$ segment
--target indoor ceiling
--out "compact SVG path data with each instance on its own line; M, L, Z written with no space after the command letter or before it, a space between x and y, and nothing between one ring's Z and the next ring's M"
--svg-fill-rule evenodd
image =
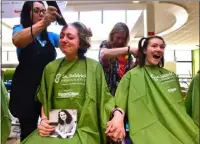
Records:
M173 3L179 5L183 7L187 10L188 15L188 19L186 23L181 27L173 32L170 33L164 36L164 39L168 42L166 43L175 44L190 45L194 45L194 47L197 45L199 45L199 1L192 0L188 1L189 0L183 0L182 2L180 1L174 1L169 3Z
M177 8L175 6L172 10L171 8L171 13L166 13L166 8L162 7L161 9L161 4L172 4L176 6L179 6L185 9L188 15L186 22L180 27L173 31L167 34L163 35L162 35L165 40L167 44L181 46L192 46L192 48L190 49L197 48L196 45L199 45L199 1L197 0L171 0L167 1L163 0L158 1L154 1L155 5L155 21L156 19L155 28L155 33L159 33L171 27L176 23L177 19L173 14L175 13L173 12L177 12ZM110 4L116 3L121 5L122 8L125 4L129 4L132 3L128 0L124 0L123 2L119 0L112 0L110 1L92 1L94 2L88 1L69 1L67 2L67 6L71 6L72 9L76 10L81 8L85 6L86 8L96 4L98 6L97 7L103 3L107 5ZM143 21L140 21L138 25L139 25L137 33L134 37L139 37L143 36L144 32L144 30ZM141 1L138 3L134 3L134 5L138 5L147 3L143 0L139 0ZM137 43L139 39L135 39L134 41L133 39L133 43ZM182 20L181 12L178 18Z
M194 0L188 1L190 0L182 0L181 2L177 1L154 1L155 13L155 30L156 34L162 35L168 45L178 45L176 46L188 45L190 49L196 48L196 45L199 45L199 2ZM111 1L67 1L67 5L65 6L66 2L58 1L59 6L62 12L66 12L73 11L73 12L80 11L109 10L144 10L145 8L146 2L142 1L139 3L133 3L130 1L115 1L109 0ZM2 27L2 44L7 44L12 43L12 29L13 25L19 23L19 19L19 15L18 11L14 11L16 12L12 19L2 19L3 24ZM134 16L135 21L128 25L132 34L132 38L131 43L137 44L138 38L142 37L144 33L144 27L143 14L138 12L139 16L138 17ZM98 43L102 40L107 39L108 34L110 31L113 25L109 24L105 25L99 24L93 24L95 28L92 29L94 36L93 41ZM7 9L4 9L4 5L2 5L2 10L5 10L4 15ZM18 7L22 5L18 3ZM112 21L112 17L110 20Z

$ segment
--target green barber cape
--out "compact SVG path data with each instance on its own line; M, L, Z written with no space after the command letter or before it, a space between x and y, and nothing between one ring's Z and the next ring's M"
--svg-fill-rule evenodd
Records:
M9 116L8 101L8 94L4 84L2 80L1 81L1 143L4 144L5 144L10 134L11 123L10 114Z
M186 111L182 97L180 88L178 80L175 74L163 68L153 67L149 66L141 67L137 66L137 67L128 72L122 79L119 84L116 92L115 99L116 105L120 107L125 111L128 116L128 120L130 127L129 135L131 139L134 144L196 144L199 142L198 135L198 128L193 121L188 115Z
M199 73L197 73L194 77L191 82L188 90L186 99L185 100L185 104L187 112L198 126L199 126L199 99L199 92L200 90L199 79L200 81L199 77Z
M52 109L76 109L77 113L77 119L79 119L85 100L85 96L86 76L86 64L85 59L82 59L77 61L73 61L67 62L66 60L62 62L62 63L56 75L57 77L55 80L54 87L53 91L54 91L53 95L52 104Z
M85 102L84 102L80 116L80 117L77 123L77 128L74 136L70 139L63 139L47 137L41 137L38 132L38 130L35 131L25 139L22 143L25 144L56 144L54 143L61 144L106 144L106 137L105 132L106 128L106 124L110 117L110 113L115 104L114 105L114 100L112 96L109 92L109 90L107 86L102 68L100 64L92 59L86 58L86 66L87 64L86 77ZM42 79L40 88L37 95L39 100L43 104L45 113L48 117L50 111L52 107L53 88L56 74L64 58L61 58L49 63L45 68Z

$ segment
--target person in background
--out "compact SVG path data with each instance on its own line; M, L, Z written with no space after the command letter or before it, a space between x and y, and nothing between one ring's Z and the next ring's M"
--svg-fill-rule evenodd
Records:
M46 9L42 1L26 1L23 6L20 17L20 25L14 26L13 31L13 35L12 39L13 43L17 48L17 54L19 63L14 73L12 81L9 107L12 115L19 119L21 131L21 142L32 132L37 128L37 125L41 107L40 103L35 101L35 95L38 87L40 83L43 70L46 65L51 61L55 60L56 56L56 52L55 47L58 47L59 35L51 32L47 32L47 27L58 18L61 16L57 12L57 8L50 6Z
M165 42L162 37L156 36L149 37L140 39L138 46L138 66L129 71L121 80L117 89L115 97L115 105L122 109L128 117L128 121L130 125L130 132L129 132L131 140L134 144L199 144L199 128L193 121L189 116L186 111L183 99L179 82L176 74L163 68L164 64L164 51L166 46ZM115 128L120 124L112 122L108 123L109 136L116 135L119 131Z
M200 92L199 94L200 88L199 82L200 78L199 80L200 71L198 71L196 75L193 78L189 86L189 87L185 101L185 104L188 115L193 119L196 124L196 125L200 126L199 123L200 123L199 114L199 99L200 95L199 97Z
M117 86L124 74L134 66L133 57L133 56L136 57L137 55L137 48L135 48L128 46L129 41L130 37L129 29L125 23L120 22L115 24L109 35L109 36L108 40L103 41L100 45L99 56L99 61L101 64L103 68L107 83L110 91L113 96L114 96L117 88ZM129 141L128 131L127 133L126 144L127 144L131 143L127 141ZM126 130L128 126L127 121L125 125Z
M11 119L9 114L8 103L8 94L5 86L2 80L1 81L1 144L6 144L6 142L10 134L11 128Z
M38 100L42 103L41 116L41 121L37 131L33 132L29 137L22 142L24 144L52 144L56 143L63 144L106 144L106 135L105 133L107 125L105 124L109 121L111 114L113 117L111 122L120 123L117 127L119 134L112 138L117 141L120 141L124 138L125 134L123 123L124 115L123 111L115 107L113 96L110 94L101 65L96 61L84 56L87 51L90 47L90 39L92 35L91 31L83 24L79 22L75 22L62 28L60 36L59 46L65 57L61 58L49 63L44 70L40 88L39 89L37 95ZM69 109L77 111L77 125L74 136L71 138L62 139L49 137L51 133L55 132L56 127L49 124L49 111L58 109Z
M126 24L121 22L120 22L116 24L115 24L109 35L109 36L108 40L103 41L100 45L99 56L99 61L101 64L103 68L108 86L112 95L114 96L118 84L120 80L123 76L133 65L133 57L131 56L137 56L137 48L135 48L128 46L128 44L130 37L129 30Z

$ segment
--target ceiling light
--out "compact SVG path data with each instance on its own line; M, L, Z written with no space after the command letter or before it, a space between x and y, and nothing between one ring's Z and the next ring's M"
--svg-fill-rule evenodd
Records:
M141 1L132 1L132 3L139 3Z

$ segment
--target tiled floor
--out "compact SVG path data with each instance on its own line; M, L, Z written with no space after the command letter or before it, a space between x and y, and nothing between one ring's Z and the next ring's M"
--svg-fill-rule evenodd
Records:
M20 144L20 140L18 139L12 138L14 139L10 139L5 143L8 144Z
M6 144L20 144L20 140L18 139L19 140L15 139L10 139L12 140L8 140ZM125 144L123 141L122 144Z
M8 141L7 140L6 144L20 144L20 139L19 141L20 135L20 125L17 119L10 114L11 120L12 120L11 127L11 131Z

